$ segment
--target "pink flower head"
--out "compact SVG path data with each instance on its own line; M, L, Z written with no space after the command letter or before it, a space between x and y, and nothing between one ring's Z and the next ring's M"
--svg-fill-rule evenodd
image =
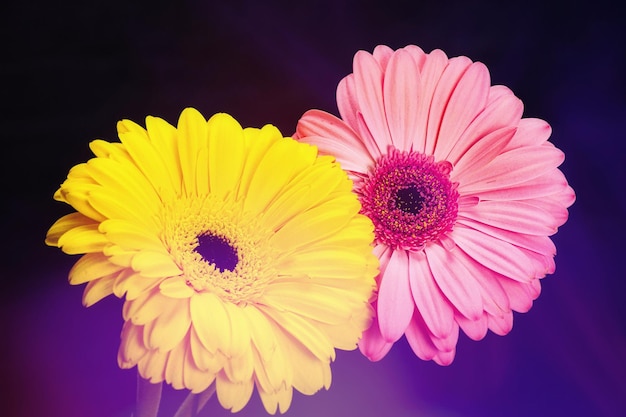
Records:
M555 246L549 237L568 219L567 208L574 202L575 194L558 168L565 156L548 141L552 128L543 120L522 117L523 103L505 86L491 86L489 73L485 65L465 57L448 58L440 49L427 54L412 45L395 51L385 46L377 46L372 54L360 50L354 57L353 72L340 82L336 93L341 119L319 110L307 111L299 121L295 138L318 146L320 153L333 155L351 177L365 213L374 222L376 237L374 250L381 262L376 302L377 318L364 334L359 346L362 353L372 360L380 360L403 334L418 357L444 365L453 362L460 327L471 339L482 340L488 329L502 336L512 329L513 311L527 312L540 292L540 279L555 270Z

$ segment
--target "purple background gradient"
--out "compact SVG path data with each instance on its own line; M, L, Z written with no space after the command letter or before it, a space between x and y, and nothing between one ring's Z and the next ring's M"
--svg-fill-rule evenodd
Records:
M431 417L624 416L626 404L626 271L623 254L626 219L626 139L623 125L626 118L626 58L624 18L611 4L595 1L584 7L568 2L556 7L533 1L501 2L387 1L366 8L356 1L314 3L285 2L280 6L251 1L244 7L200 1L136 3L116 1L75 2L14 2L0 6L2 51L0 73L3 85L1 108L3 147L1 228L4 238L1 308L0 415L8 417L128 417L134 405L135 371L117 369L116 354L122 322L119 300L111 297L86 310L80 303L82 287L71 287L65 278L75 259L43 244L45 231L70 208L52 200L52 195L70 167L89 158L88 142L97 137L116 141L115 122L124 117L142 123L146 114L161 116L174 124L182 108L193 105L207 116L220 111L229 112L245 126L277 125L286 136L291 134L300 115L310 107L336 112L334 97L337 82L350 71L352 56L359 49L371 50L379 43L396 48L415 43L428 52L441 47L449 56L466 55L489 66L493 83L507 85L525 102L525 116L544 118L553 126L552 142L567 154L562 168L578 195L568 221L554 238L558 248L557 272L543 281L543 292L529 313L515 315L515 327L506 338L490 334L479 343L460 336L456 361L447 368L415 358L403 338L381 362L371 364L357 352L339 352L333 368L333 387L310 398L296 393L287 416L416 416ZM167 390L162 417L171 415L182 393ZM257 394L239 416L265 415ZM210 416L229 416L213 399L208 406Z

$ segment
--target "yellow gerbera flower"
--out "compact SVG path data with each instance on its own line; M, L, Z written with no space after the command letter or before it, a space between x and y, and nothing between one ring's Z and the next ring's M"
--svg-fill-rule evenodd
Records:
M255 385L268 413L286 412L292 398L292 388L309 395L331 383L330 363L335 357L335 348L353 350L363 331L369 326L372 314L369 304L378 264L372 252L373 226L365 216L359 214L360 206L349 179L331 157L318 157L317 148L282 136L275 126L244 129L228 114L216 114L207 121L196 109L184 109L176 128L156 116L146 118L146 129L127 119L118 123L119 144L96 139L89 145L96 157L72 168L54 198L69 204L78 211L60 218L48 231L46 243L71 254L84 254L69 272L70 284L87 283L82 302L88 307L109 294L125 297L118 363L123 369L137 366L140 376L154 383L165 381L175 388L200 393L214 382L220 405L235 412L246 406Z

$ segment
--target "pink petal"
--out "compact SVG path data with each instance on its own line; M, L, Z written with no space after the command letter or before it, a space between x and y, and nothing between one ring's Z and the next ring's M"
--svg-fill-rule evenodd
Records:
M461 315L457 315L456 320L459 326L464 333L473 340L477 341L483 339L487 333L488 327L488 323L487 314L485 313L477 320L470 320Z
M461 251L457 256L459 261L464 264L467 270L471 272L476 279L481 289L484 310L489 313L494 314L499 314L510 309L509 300L506 293L500 284L500 280L505 277L491 270L480 264Z
M389 47L385 45L379 45L374 48L372 55L379 64L382 70L386 71L389 60L394 53L394 51Z
M553 215L548 211L534 204L520 201L481 201L477 206L466 208L459 214L467 218L499 228L525 234L534 235L550 235L556 232L557 224ZM554 210L559 207L545 207Z
M489 72L483 63L473 63L465 71L454 88L445 109L434 154L437 160L446 160L450 151L458 141L461 135L475 118L485 107L490 87L490 81ZM463 60L459 67L464 68L468 61ZM450 68L457 63L451 61Z
M432 332L435 337L444 338L450 334L453 328L454 316L454 312L452 307L445 298L439 289L432 274L425 256L422 252L411 252L409 255L409 278L411 290L415 304L428 328Z
M432 154L432 149L426 149L426 139L427 129L429 125L429 117L431 104L436 87L442 74L448 63L448 57L440 50L435 50L426 57L421 74L422 85L421 90L421 96L418 101L418 108L416 116L417 129L413 145L413 150L424 153Z
M389 246L382 244L377 244L373 250L374 255L378 258L380 263L380 268L379 266L380 271L384 271L391 257L393 250Z
M441 128L444 115L452 94L460 79L472 63L470 59L466 57L456 57L449 60L447 65L437 82L430 107L429 112L425 150L425 154L434 155L438 146L438 142L441 138L439 134Z
M541 198L561 193L565 191L568 187L567 181L562 173L558 168L554 168L543 175L518 185L508 187L477 192L476 195L483 200L521 200Z
M568 207L567 200L562 201L552 198L545 198L541 199L524 200L528 205L539 211L549 213L553 228L551 233L546 233L549 235L556 233L558 227L567 221L569 214L567 208Z
M494 271L517 281L526 282L530 282L534 277L534 270L533 265L529 263L526 255L518 248L510 243L495 239L479 231L464 227L456 227L452 233L453 237L459 248L477 262Z
M509 144L507 150L530 146L538 146L546 142L550 136L552 131L550 125L543 120L534 118L525 118L520 120L517 133Z
M415 305L411 293L409 282L409 261L406 251L400 250L394 250L389 261L382 275L378 296L378 308L377 308L380 330L386 342L395 342L403 335L411 319Z
M430 333L430 337L433 344L439 352L449 352L455 350L459 335L459 327L456 321L454 319L452 322L452 328L448 335L442 338L439 338Z
M554 273L556 269L556 264L553 256L547 255L542 255L542 259L544 263L544 272L542 275L538 275L537 278L543 278L545 275Z
M488 315L488 326L491 331L498 335L502 336L507 334L511 331L513 324L513 315L510 310L501 316L495 315Z
M474 194L480 191L499 189L521 184L535 178L539 177L563 163L564 157L563 152L554 147L534 146L532 147L520 148L509 151L499 155L492 162L472 171L456 174L456 180L460 182L459 192L463 194Z
M393 343L386 342L382 336L377 318L375 317L372 322L371 326L364 332L361 339L358 344L359 349L363 355L372 361L379 361L387 354L393 345ZM376 310L376 305L374 302L373 306Z
M427 58L427 54L419 47L415 45L409 45L405 47L404 46L403 50L410 54L417 66L420 73L423 69L424 64Z
M339 84L337 90L337 103L341 117L358 136L370 155L376 160L381 154L381 149L385 151L385 146L380 146L372 135L366 123L360 110L356 93L355 80L354 74L350 74L342 79Z
M355 54L353 62L354 76L356 92L359 107L368 128L372 135L379 144L379 149L385 150L388 145L392 145L392 143L387 124L383 104L383 73L380 66L373 56L364 51L360 51Z
M541 292L541 281L538 279L532 281L529 285L529 289L531 297L534 299L538 298Z
M471 274L456 258L456 254L459 249L455 247L451 252L436 244L426 245L425 251L429 265L436 282L443 293L460 313L471 319L477 319L482 315L483 307L480 289L474 278Z
M475 143L460 157L455 165L450 180L455 181L457 176L462 176L463 171L470 171L475 167L484 165L492 161L496 156L500 154L517 130L513 127L503 127L492 132L486 135Z
M331 114L318 110L311 110L306 112L298 122L296 133L299 137L301 141L315 145L319 148L321 154L333 155L341 165L343 169L356 172L366 173L374 161L364 145L354 131L341 120Z
M450 365L453 361L455 357L455 350L451 350L453 351L445 352L438 352L436 356L434 358L433 356L433 361L442 366L446 366Z
M551 200L558 201L566 207L570 207L574 202L576 200L576 196L574 190L568 185L564 190L552 196L547 198Z
M407 51L398 50L391 58L384 76L383 93L386 118L393 143L396 148L404 150L409 149L414 140L414 136L417 129L416 122L416 115L421 83L418 69L414 61Z
M437 355L438 351L432 341L427 327L418 311L415 310L414 315L405 333L407 340L414 353L422 360L430 360Z
M523 105L521 101L510 92L507 88L501 89L494 85L490 90L487 104L483 111L473 120L454 145L446 159L455 165L470 147L490 133L506 127L516 127L521 117L523 109ZM497 94L493 92L501 92Z
M504 96L514 96L514 93L507 87L503 85L493 85L490 89L488 101L490 106L496 101L500 100ZM522 111L520 110L518 119L522 116Z
M530 310L534 299L536 299L538 295L530 283L517 282L510 279L502 279L500 283L506 292L510 302L511 309L518 312L524 313ZM537 278L533 281L539 281Z
M349 74L340 81L337 88L336 97L339 113L343 121L356 132L357 130L357 125L356 116L359 111L358 102L356 96L354 74Z

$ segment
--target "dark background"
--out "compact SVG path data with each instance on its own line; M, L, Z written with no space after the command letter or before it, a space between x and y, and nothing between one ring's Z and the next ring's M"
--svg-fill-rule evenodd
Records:
M349 1L273 4L196 1L138 3L111 0L89 2L7 2L0 7L1 119L2 258L0 415L26 417L129 417L134 402L135 372L117 369L116 354L121 326L120 301L111 297L86 310L80 303L82 288L69 286L65 276L76 259L42 244L47 227L71 209L51 197L71 166L89 158L88 141L98 137L115 142L115 121L126 117L143 124L145 115L158 115L175 124L182 108L193 105L206 116L225 110L246 126L277 125L286 136L292 134L299 116L310 107L337 113L334 97L337 82L351 71L352 55L361 48L371 52L378 43L396 48L415 43L427 52L440 47L450 56L465 55L490 67L493 84L506 84L525 102L525 116L543 118L553 126L552 142L567 154L562 168L578 196L569 220L554 238L558 248L557 272L543 281L543 291L530 313L516 314L513 331L504 338L490 334L479 343L460 336L456 361L447 368L414 357L403 338L381 362L371 364L357 352L340 352L333 367L333 386L311 397L296 394L287 416L417 416L432 417L623 416L626 405L626 324L624 251L626 184L626 77L625 19L616 5L599 1L585 3L518 1L511 2L391 1L368 3ZM167 390L163 416L171 415L182 393ZM265 415L256 393L240 416ZM208 404L210 416L228 416L215 399Z

